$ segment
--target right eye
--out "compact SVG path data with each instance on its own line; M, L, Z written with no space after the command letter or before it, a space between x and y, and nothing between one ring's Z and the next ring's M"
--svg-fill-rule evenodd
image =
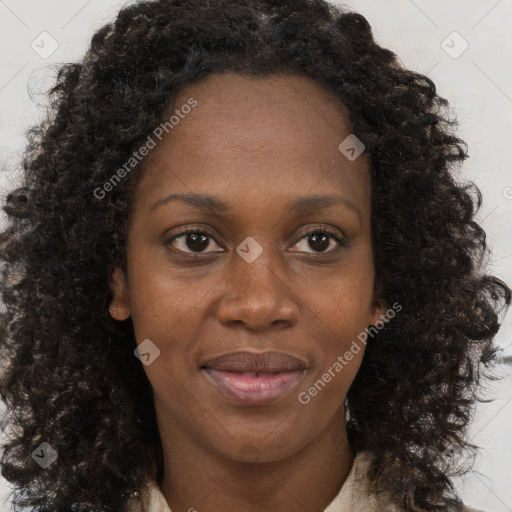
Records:
M209 232L202 229L200 230L196 228L188 228L172 236L166 243L166 245L171 245L176 242L179 247L176 249L172 249L189 254L193 254L195 253L200 254L206 252L223 252L221 251L205 251L210 245L209 239L214 240L213 235Z

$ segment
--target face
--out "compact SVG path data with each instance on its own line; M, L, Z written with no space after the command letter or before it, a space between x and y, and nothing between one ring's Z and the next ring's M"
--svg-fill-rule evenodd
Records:
M111 315L121 321L131 316L137 344L150 339L150 364L143 366L153 389L159 428L171 433L177 442L183 439L235 460L277 461L297 452L344 416L343 400L361 364L364 348L361 342L349 361L345 356L359 335L385 311L373 293L374 275L371 241L370 175L366 154L350 160L337 148L352 132L345 107L313 79L289 75L253 79L232 73L213 74L179 92L172 109L180 111L179 121L152 150L143 177L137 188L127 244L127 275L118 269L113 273ZM299 359L308 367L275 397L262 403L243 403L226 393L202 367L207 360L237 351L261 352L277 351ZM323 386L315 385L330 368L332 377ZM345 363L340 371L332 370L341 355ZM182 108L192 98L198 102L192 109Z

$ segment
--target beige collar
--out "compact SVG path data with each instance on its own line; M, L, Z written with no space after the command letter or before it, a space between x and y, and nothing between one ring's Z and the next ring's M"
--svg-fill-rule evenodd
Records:
M350 471L338 494L323 512L382 512L383 508L383 504L377 500L377 497L368 490L366 482L366 474L370 460L369 456L364 452L356 454ZM151 481L146 484L142 491L141 499L131 504L128 512L172 512L166 501L166 500L159 487L156 483ZM386 512L399 512L399 508L386 502ZM477 510L466 507L462 510L466 512L478 512Z

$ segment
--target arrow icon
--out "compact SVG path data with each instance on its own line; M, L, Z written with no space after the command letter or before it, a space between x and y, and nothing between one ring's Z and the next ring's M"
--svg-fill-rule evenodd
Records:
M59 45L57 41L49 32L43 31L34 38L31 43L31 48L43 59L47 59L58 49Z
M454 31L447 36L441 43L441 47L448 56L453 59L457 59L469 48L469 44L465 38L458 32Z
M340 151L348 160L353 161L357 159L365 150L365 145L355 134L351 134L345 138L341 144L339 144L338 148Z
M134 351L134 355L146 366L150 365L156 358L160 356L160 351L158 347L149 339L145 339Z
M263 251L263 249L253 237L248 237L240 243L237 247L236 252L248 263L252 263Z
M47 442L42 442L31 454L32 458L44 469L48 468L58 457L57 451Z

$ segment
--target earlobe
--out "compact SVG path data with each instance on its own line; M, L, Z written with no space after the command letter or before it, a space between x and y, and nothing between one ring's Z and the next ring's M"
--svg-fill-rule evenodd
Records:
M127 290L126 280L124 274L121 269L115 268L112 274L110 285L113 297L112 301L109 307L109 312L114 319L121 321L126 320L131 314Z
M372 311L369 318L369 325L375 325L379 321L385 321L386 315L386 311L387 311L385 302L381 298L377 298L373 300Z
M385 321L386 317L387 310L387 306L384 300L380 298L383 292L383 287L381 279L379 275L376 275L374 285L373 298L371 312L369 318L369 325L375 325L379 321Z

